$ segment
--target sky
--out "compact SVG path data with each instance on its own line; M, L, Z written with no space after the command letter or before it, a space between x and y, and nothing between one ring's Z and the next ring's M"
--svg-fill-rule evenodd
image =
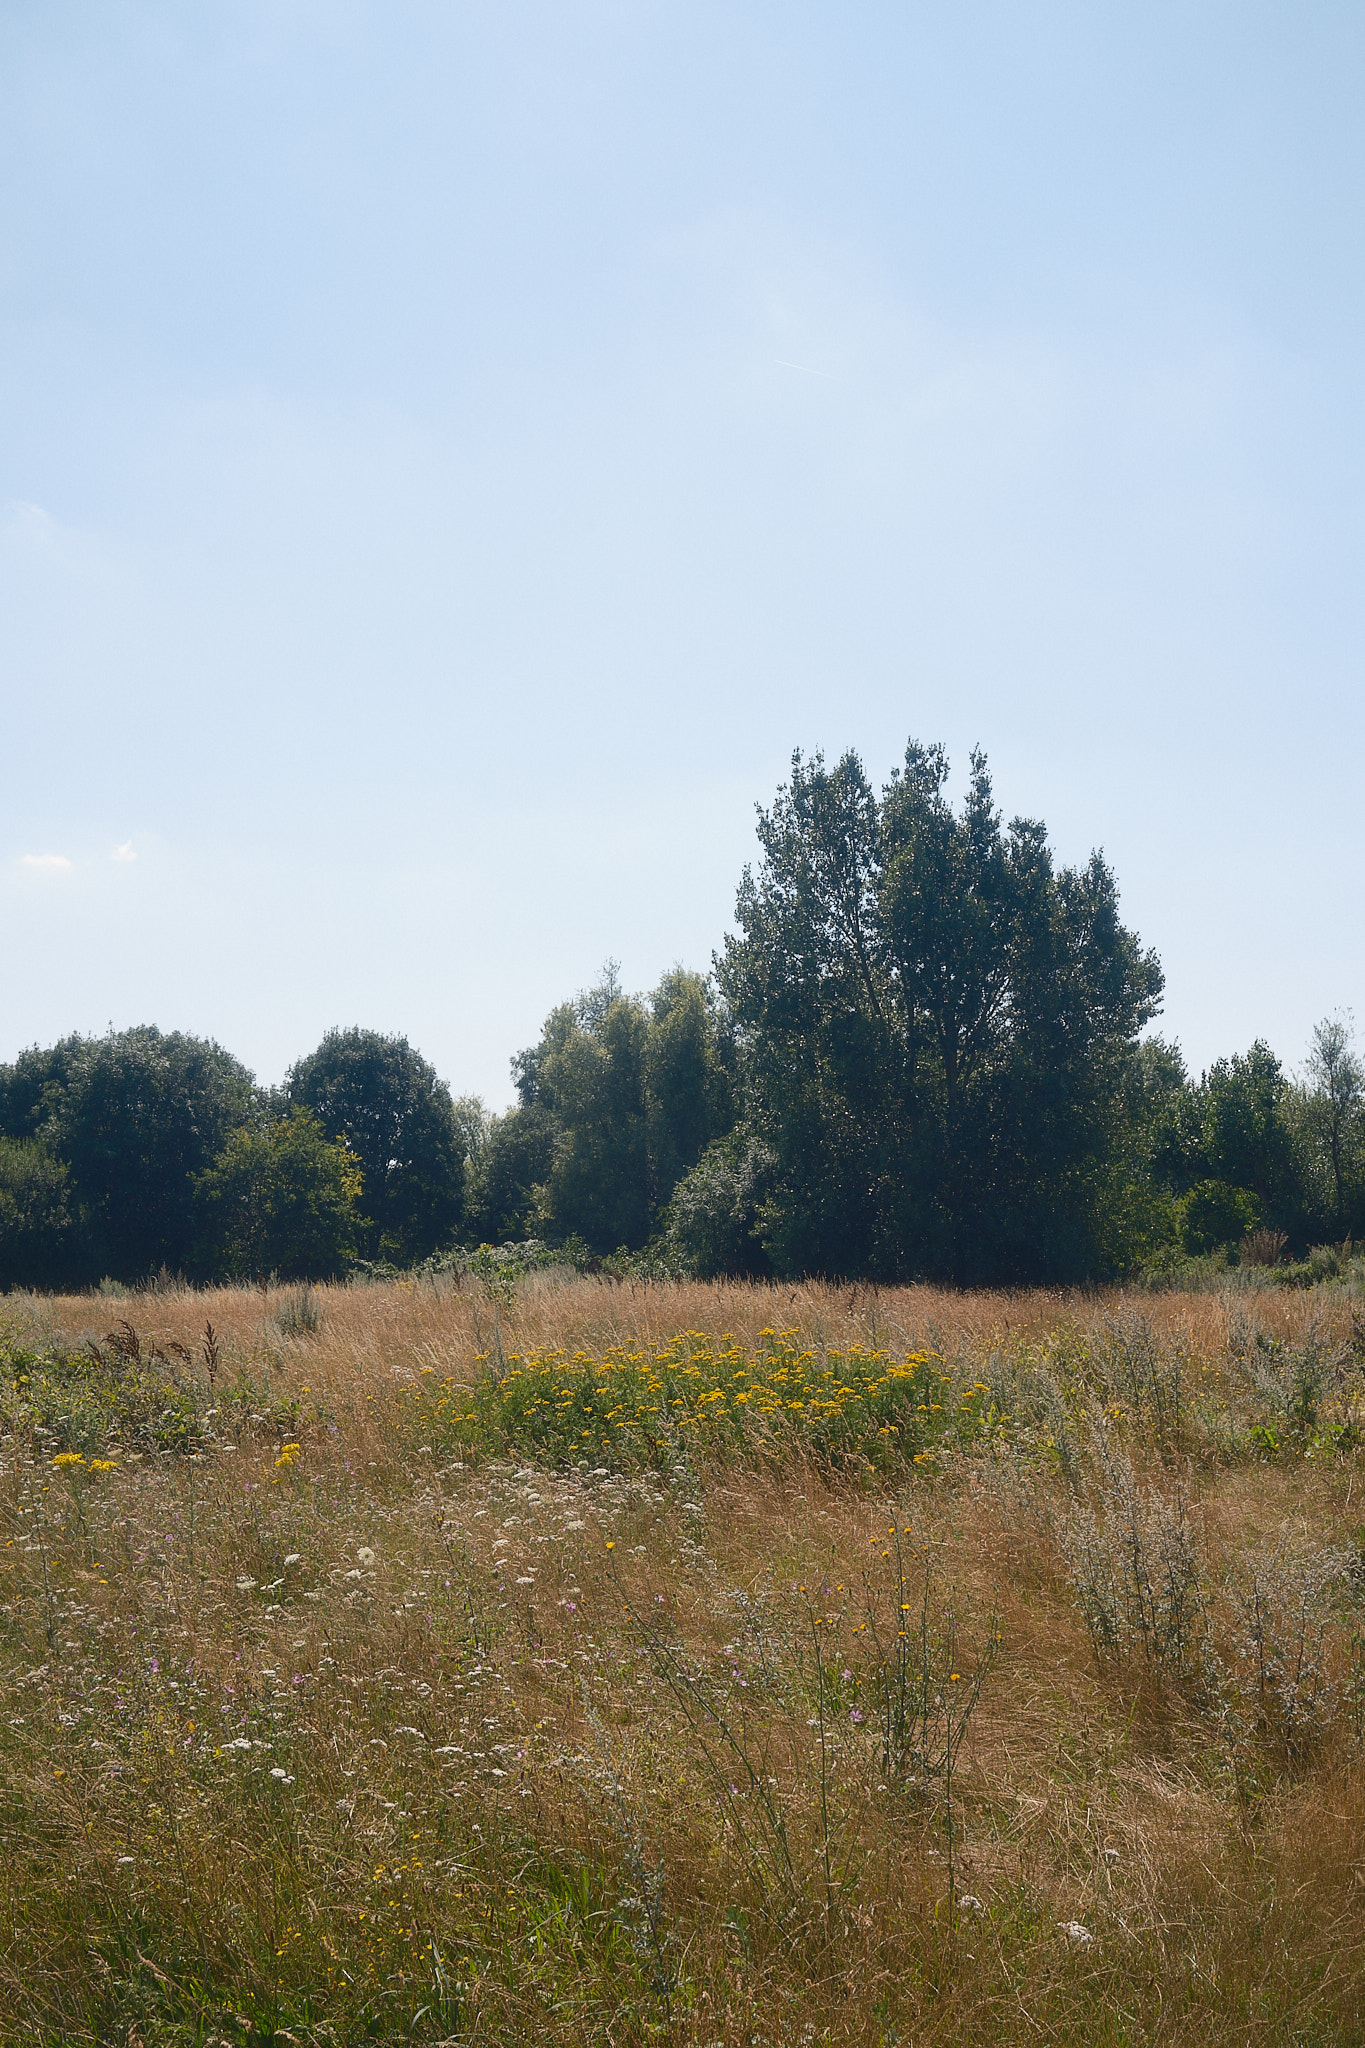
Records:
M1365 14L1357 5L871 0L233 0L221 7L136 0L4 0L0 24L0 1060L66 1033L149 1022L215 1037L270 1082L337 1024L406 1034L457 1091L508 1103L510 1056L611 957L631 989L712 958L791 752L858 753L879 786L914 739L987 752L1003 813L1043 818L1062 861L1105 851L1129 922L1166 967L1164 1018L1194 1070L1263 1036L1294 1067L1323 1014L1365 1006L1362 628Z

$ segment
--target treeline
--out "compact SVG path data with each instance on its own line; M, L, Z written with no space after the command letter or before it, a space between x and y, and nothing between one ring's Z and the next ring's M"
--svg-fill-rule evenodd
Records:
M944 753L915 745L879 794L851 753L834 766L795 756L790 781L759 819L760 862L740 882L735 927L707 977L675 969L647 998L625 993L614 974L550 1013L539 1040L512 1061L518 1102L504 1117L453 1093L406 1040L357 1029L333 1031L271 1091L217 1044L148 1026L28 1051L0 1072L0 1285L57 1288L176 1272L192 1279L329 1277L366 1262L408 1268L458 1248L537 1237L581 1262L633 1254L643 1270L1023 1283L1109 1277L1194 1257L1273 1261L1365 1234L1365 1077L1342 1019L1319 1024L1303 1075L1293 1079L1261 1041L1193 1080L1174 1045L1141 1034L1157 1015L1164 982L1158 960L1120 921L1114 877L1099 855L1077 870L1056 864L1041 823L1001 819L979 754L961 807L949 804Z

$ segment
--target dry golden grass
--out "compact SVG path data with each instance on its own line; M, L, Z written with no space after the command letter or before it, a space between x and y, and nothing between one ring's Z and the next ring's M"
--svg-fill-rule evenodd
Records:
M15 1387L0 1457L0 2040L136 2043L424 2041L677 2043L1338 2042L1359 2039L1365 1944L1365 1775L1355 1717L1357 1581L1344 1568L1365 1523L1356 1453L1318 1432L1261 1456L1249 1435L1261 1396L1229 1350L1229 1303L1215 1296L954 1295L940 1290L625 1284L535 1274L507 1305L468 1283L321 1289L316 1334L285 1337L281 1295L244 1290L4 1304L0 1322L30 1351L127 1323L166 1353L214 1435L196 1458L116 1442L110 1471L54 1460ZM990 1372L1022 1390L1007 1425L918 1469L820 1463L795 1432L776 1455L678 1458L670 1470L545 1469L517 1456L454 1455L431 1437L430 1383L474 1380L490 1355L660 1346L691 1329L753 1348L774 1327L817 1347L933 1348L959 1380ZM1109 1418L1143 1485L1187 1500L1204 1573L1205 1634L1180 1665L1141 1654L1098 1660L1063 1552L1068 1519L1095 1491L1106 1321L1136 1312L1192 1398L1165 1435L1138 1401ZM1237 1593L1256 1561L1335 1550L1313 1724L1291 1745L1237 1693ZM931 1699L963 1698L993 1652L963 1736L950 1821L943 1780L911 1756L890 1769L876 1733L880 1659L906 1606L912 1637L927 1614ZM1355 1398L1347 1303L1269 1291L1248 1299L1256 1325L1291 1349L1315 1334L1334 1362L1322 1405L1341 1417ZM1075 1439L1024 1410L1036 1380ZM211 1388L200 1348L209 1321L221 1348Z

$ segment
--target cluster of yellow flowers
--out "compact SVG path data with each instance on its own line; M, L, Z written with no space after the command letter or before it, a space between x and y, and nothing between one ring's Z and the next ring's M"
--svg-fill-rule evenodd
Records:
M548 1349L512 1356L498 1375L489 1372L471 1389L450 1377L429 1391L433 1424L447 1436L560 1455L597 1455L630 1449L652 1461L671 1442L700 1440L716 1448L794 1434L828 1451L884 1449L915 1458L949 1432L978 1426L989 1392L982 1383L953 1398L951 1377L936 1354L920 1349L896 1358L887 1348L853 1345L841 1350L803 1346L795 1332L766 1329L752 1349L731 1336L689 1330L659 1346L615 1346L604 1355Z

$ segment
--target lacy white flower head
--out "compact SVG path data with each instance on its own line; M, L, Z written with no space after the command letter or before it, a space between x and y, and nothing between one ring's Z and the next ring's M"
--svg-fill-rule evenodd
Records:
M1080 1922L1074 1920L1067 1922L1056 1923L1072 1942L1083 1945L1091 1942L1094 1938L1090 1931Z
M362 1566L367 1567L373 1564L375 1559L375 1551L368 1546L360 1546L357 1550L356 1555L358 1563Z
M958 1897L958 1904L961 1909L968 1910L980 1915L984 1915L986 1909L981 1899L972 1893L961 1893Z

